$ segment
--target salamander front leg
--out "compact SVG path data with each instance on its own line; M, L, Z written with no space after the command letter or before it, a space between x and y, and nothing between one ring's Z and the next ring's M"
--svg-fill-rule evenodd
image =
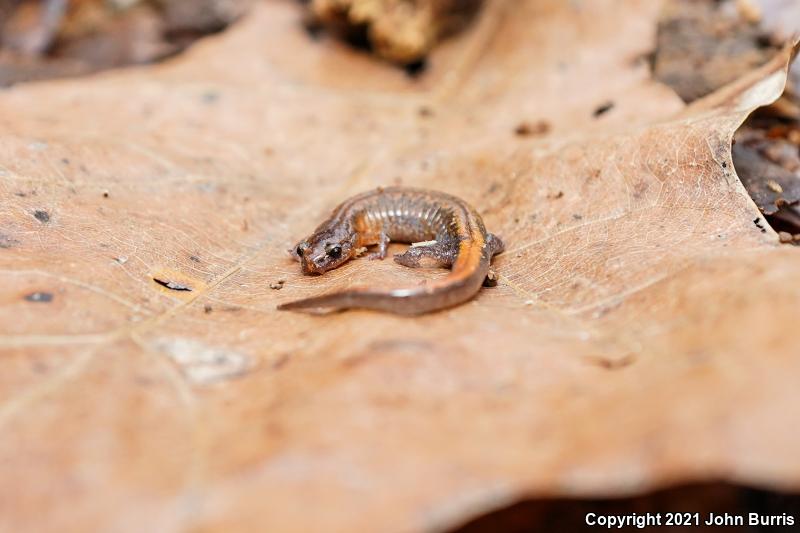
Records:
M368 256L370 260L378 259L382 260L386 257L388 245L390 241L389 237L385 230L382 230L379 237L378 248L377 252L372 253Z
M451 266L454 260L452 251L452 247L444 246L440 244L433 244L431 245L411 246L405 253L393 255L394 261L400 264L411 268L428 267L438 267L447 268Z

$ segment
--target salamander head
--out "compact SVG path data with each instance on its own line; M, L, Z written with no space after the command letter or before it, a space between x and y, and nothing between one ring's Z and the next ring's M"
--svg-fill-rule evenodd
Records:
M296 245L292 252L296 259L300 261L302 270L305 274L321 274L327 271L338 267L356 254L356 237L355 232L334 228L316 232Z

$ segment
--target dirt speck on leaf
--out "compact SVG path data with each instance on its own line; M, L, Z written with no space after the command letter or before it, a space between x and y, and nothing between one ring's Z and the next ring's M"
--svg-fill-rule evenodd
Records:
M52 301L54 297L52 293L42 291L38 291L25 295L24 300L37 303L48 303Z
M19 244L20 241L4 233L0 233L0 249L9 249Z
M600 105L594 109L593 113L593 117L597 118L607 113L613 109L615 104L609 101Z
M152 278L156 283L171 290L178 291L192 291L191 286L175 281L171 280L156 278Z
M522 122L515 127L514 133L518 136L526 137L527 136L538 136L547 134L550 130L551 126L549 122L542 120L534 122Z
M34 211L33 216L40 222L44 224L49 222L51 217L48 211L39 209Z

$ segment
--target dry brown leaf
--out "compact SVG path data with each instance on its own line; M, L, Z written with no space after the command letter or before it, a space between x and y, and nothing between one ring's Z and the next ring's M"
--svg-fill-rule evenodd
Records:
M732 133L751 110L780 96L789 51L749 76L685 108L676 94L651 80L643 57L654 42L658 6L653 1L490 2L475 26L433 53L429 70L418 81L333 41L312 42L301 28L299 7L287 2L260 3L242 23L166 65L109 73L87 79L15 87L0 94L0 304L0 449L6 482L0 485L0 517L12 531L436 531L525 496L630 494L678 481L715 478L793 489L800 487L797 347L790 335L800 300L797 250L779 248L776 233L753 222L761 216L731 168ZM402 269L392 262L355 261L322 277L303 277L284 251L340 201L358 190L396 182L448 190L475 204L508 247L497 263L501 283L462 307L414 319L357 311L318 317L274 311L280 302L354 284L412 284L443 272ZM519 123L548 123L546 135L516 136Z

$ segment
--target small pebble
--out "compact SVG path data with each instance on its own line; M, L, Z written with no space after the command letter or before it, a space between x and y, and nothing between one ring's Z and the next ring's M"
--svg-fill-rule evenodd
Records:
M778 234L780 242L783 243L787 243L791 242L795 239L794 238L792 234L784 231L780 231Z

